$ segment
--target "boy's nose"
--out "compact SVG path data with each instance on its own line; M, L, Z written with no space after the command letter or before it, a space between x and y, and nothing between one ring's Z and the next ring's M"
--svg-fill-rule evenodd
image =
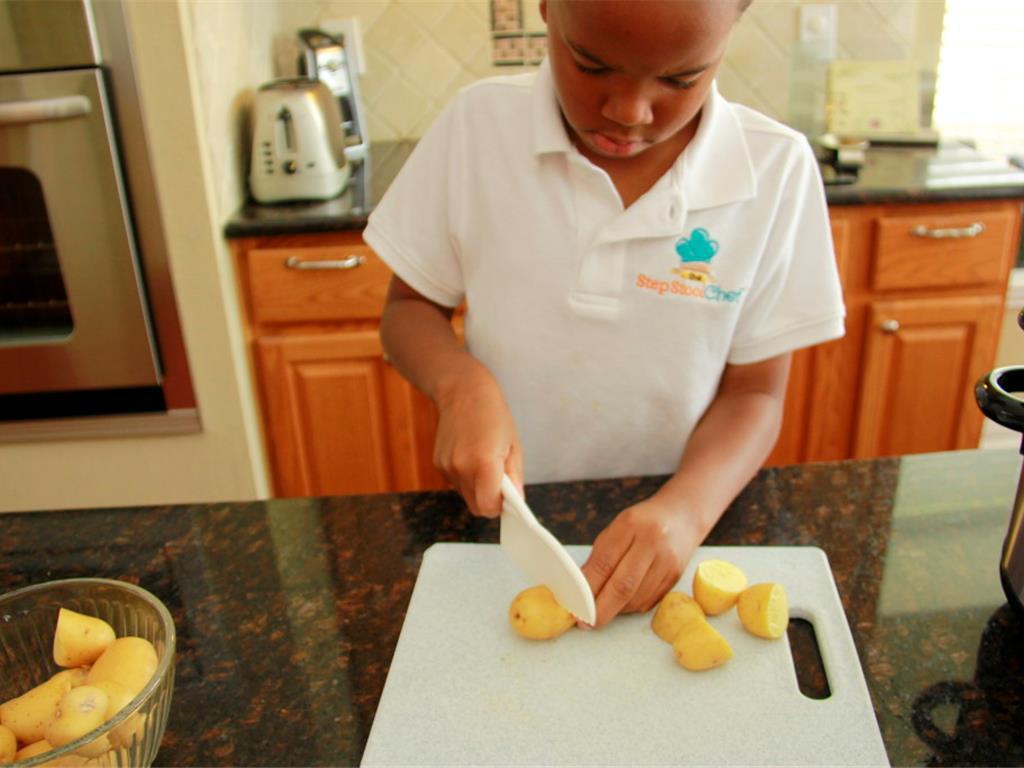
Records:
M637 126L651 123L653 119L653 111L650 98L644 93L642 88L634 87L623 87L608 94L602 109L602 116L611 121L624 126Z

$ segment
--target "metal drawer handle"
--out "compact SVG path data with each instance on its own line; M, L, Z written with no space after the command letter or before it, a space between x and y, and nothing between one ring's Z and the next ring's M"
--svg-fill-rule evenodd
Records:
M293 256L286 259L285 264L286 268L301 270L348 270L356 268L365 263L366 259L363 255L353 255L344 259L336 260L315 260L309 261Z
M91 102L85 95L72 95L61 97L26 101L8 102L0 104L0 126L9 126L75 118L88 115L91 111Z
M924 225L917 225L912 230L912 235L919 237L924 237L934 239L972 238L977 236L984 232L985 226L980 222L975 222L965 227L959 228L941 228L931 229Z
M884 319L879 325L880 329L887 334L896 334L900 329L900 324L898 320L894 319Z

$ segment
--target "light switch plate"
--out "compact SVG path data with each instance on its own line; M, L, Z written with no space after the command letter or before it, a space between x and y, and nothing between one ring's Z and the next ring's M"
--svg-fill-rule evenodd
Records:
M811 4L800 6L799 35L800 42L814 45L820 58L833 59L836 55L837 32L838 22L838 6L834 4Z

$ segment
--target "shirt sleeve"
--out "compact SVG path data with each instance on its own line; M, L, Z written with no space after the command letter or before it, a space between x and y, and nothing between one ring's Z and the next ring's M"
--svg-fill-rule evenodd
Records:
M814 156L808 144L800 144L783 184L777 214L762 258L737 325L728 359L730 364L747 364L761 361L788 352L844 336L845 310L832 240L824 189Z
M456 160L452 148L458 144L456 110L454 103L445 108L418 143L370 216L363 238L399 278L427 298L443 306L457 307L464 297L464 283L450 224L452 210L449 181L454 174L453 164Z

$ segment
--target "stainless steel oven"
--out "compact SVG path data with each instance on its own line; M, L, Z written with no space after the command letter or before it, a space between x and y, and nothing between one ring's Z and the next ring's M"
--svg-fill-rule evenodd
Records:
M125 125L116 112L132 106L115 104L115 70L110 59L118 47L112 40L105 51L101 17L115 8L109 0L0 0L0 420L161 410L165 407L162 367L139 250L139 241L120 139Z

